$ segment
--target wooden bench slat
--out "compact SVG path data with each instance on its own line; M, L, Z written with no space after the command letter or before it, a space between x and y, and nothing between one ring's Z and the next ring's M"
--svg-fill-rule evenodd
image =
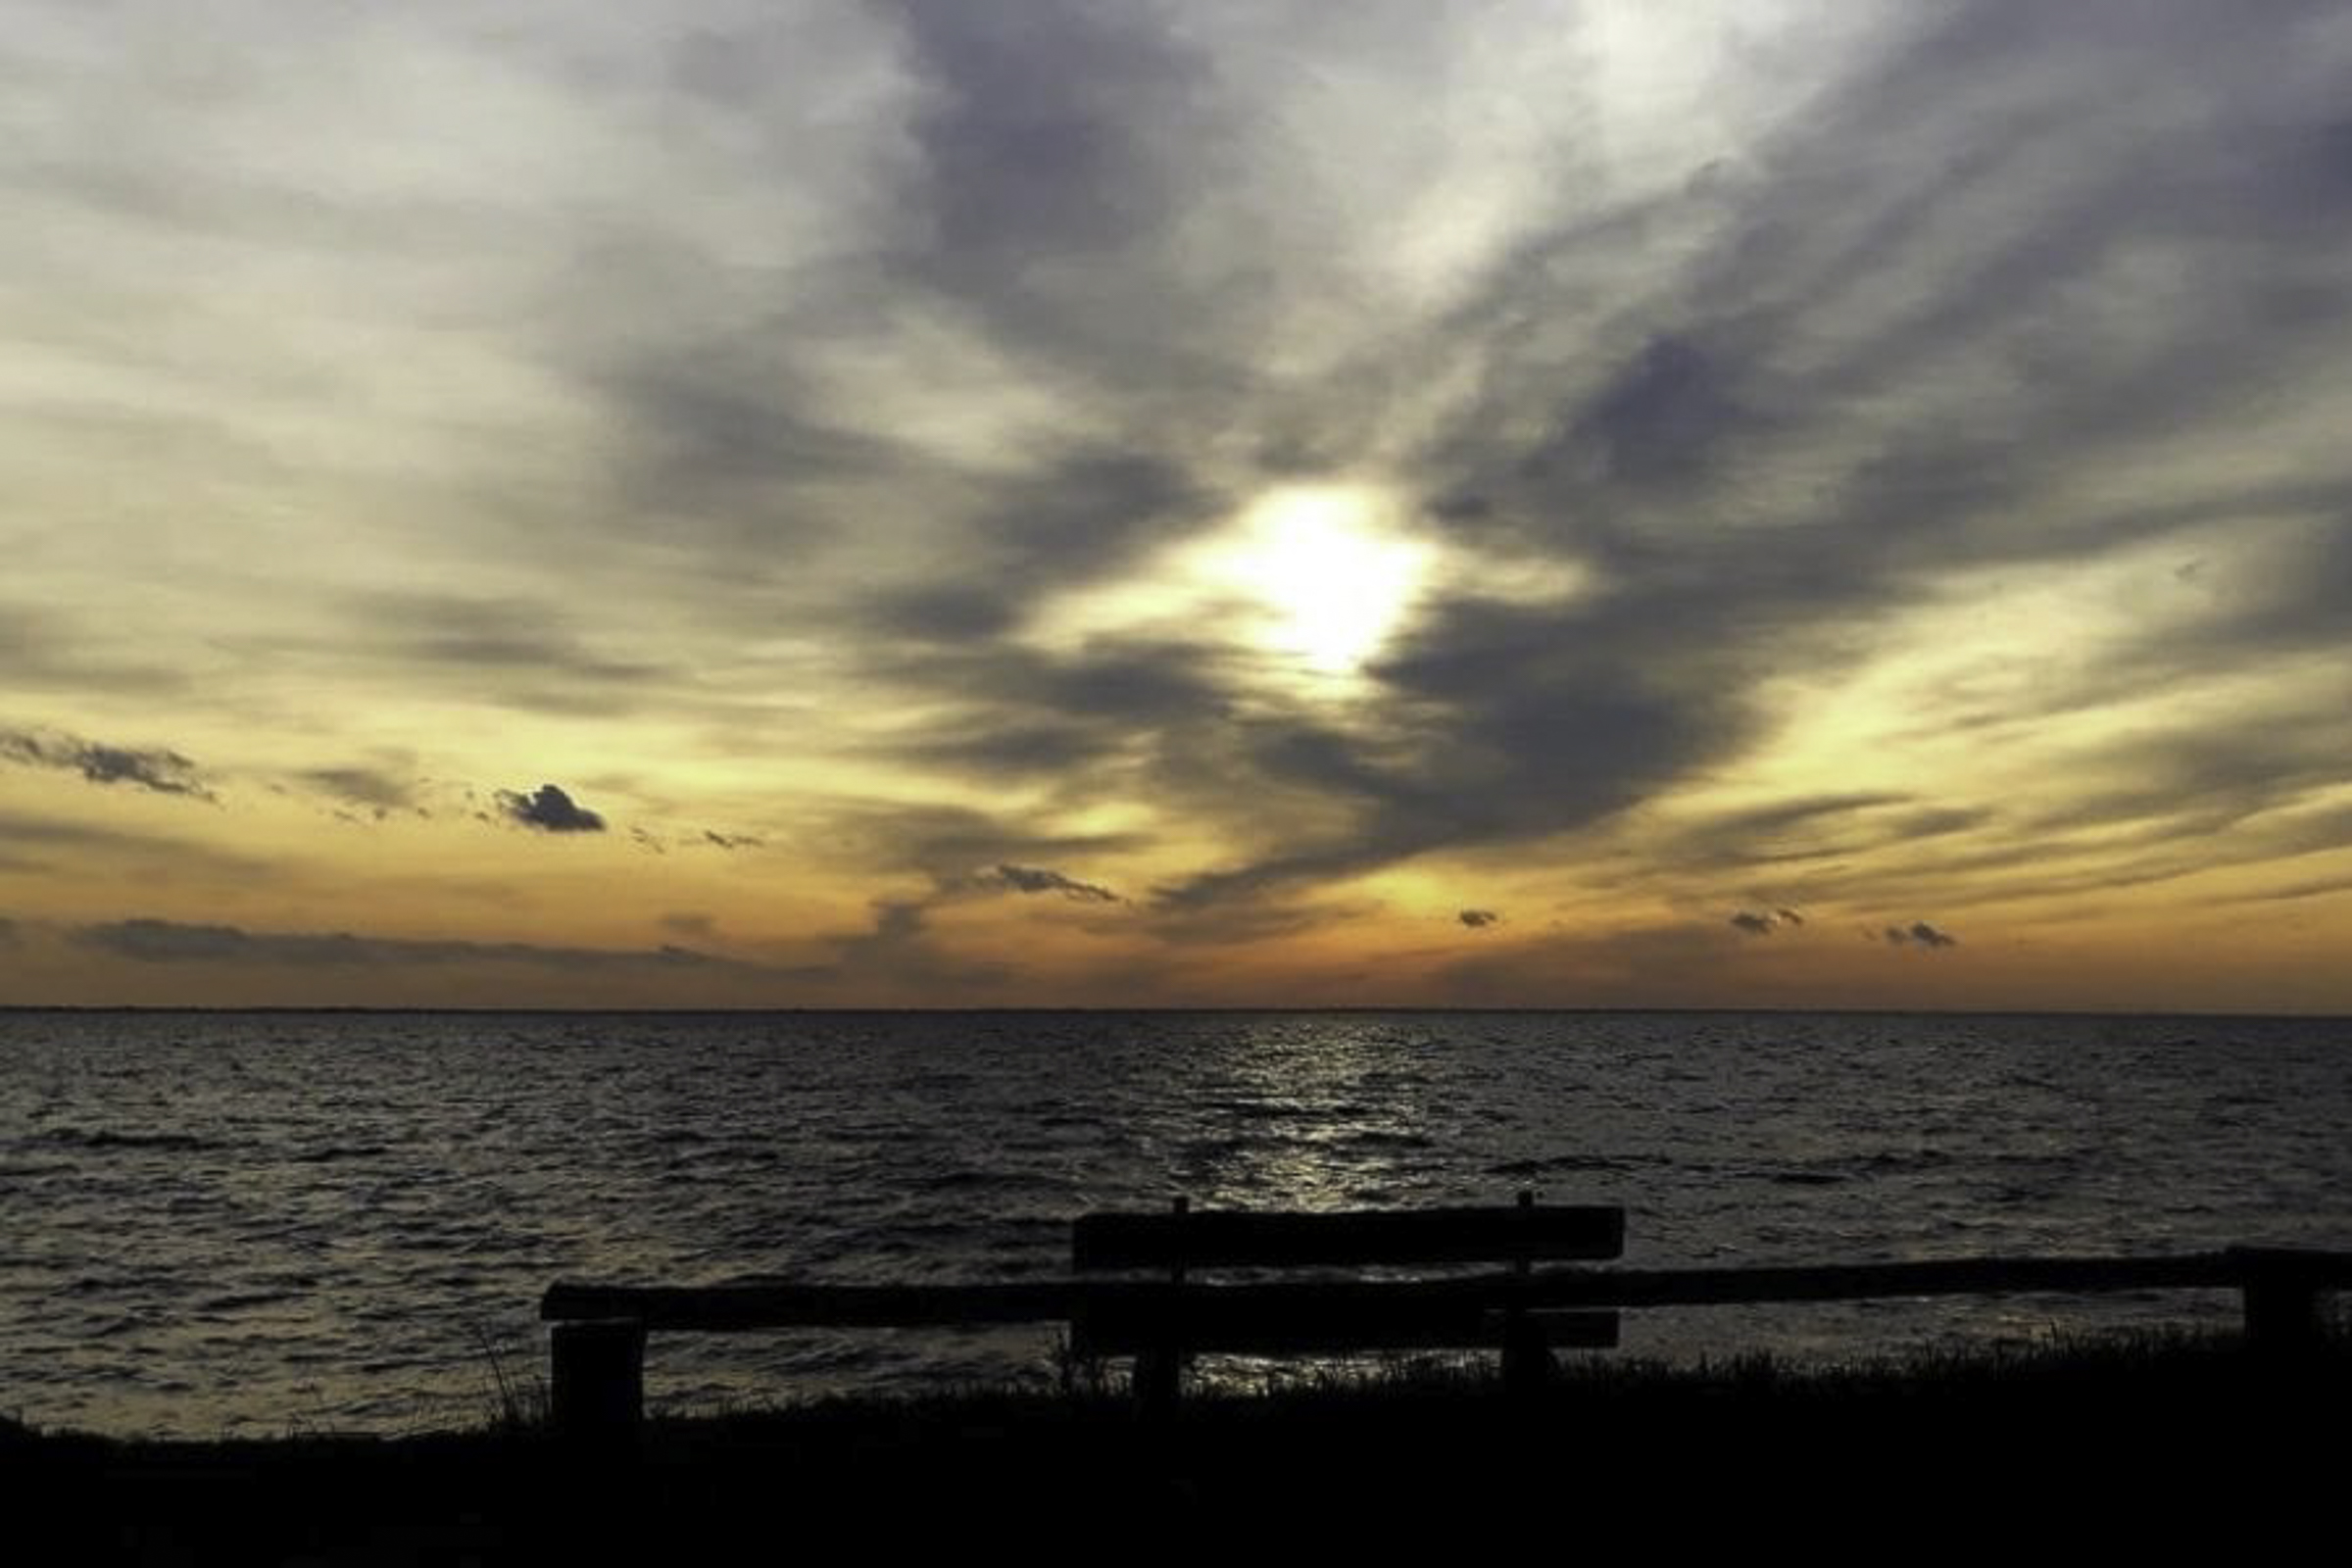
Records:
M1517 1206L1307 1212L1199 1210L1182 1213L1090 1213L1073 1222L1073 1266L1081 1271L1178 1267L1305 1267L1474 1263L1506 1260L1608 1259L1623 1255L1625 1212L1617 1206L1526 1204Z
M543 1295L539 1316L547 1322L632 1318L654 1329L730 1332L798 1327L911 1327L1042 1321L1068 1317L1088 1287L1072 1282L1008 1283L965 1286L733 1284L704 1287L628 1287L558 1282Z

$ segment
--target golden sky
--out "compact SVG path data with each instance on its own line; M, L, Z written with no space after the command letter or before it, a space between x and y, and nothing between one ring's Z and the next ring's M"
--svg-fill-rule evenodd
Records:
M1199 0L370 6L0 1L0 1003L620 1005L1300 1004L1819 1005L2352 1011L2352 14L2337 4L1494 0L1461 5Z

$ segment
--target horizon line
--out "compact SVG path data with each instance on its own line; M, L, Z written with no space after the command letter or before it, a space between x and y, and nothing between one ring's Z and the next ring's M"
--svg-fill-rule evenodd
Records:
M774 1016L1170 1014L1396 1015L1733 1015L1996 1018L2209 1019L2352 1023L2352 1013L2078 1007L1994 1007L1973 1008L1878 1006L1514 1004L1291 1004L895 1005L857 1006L832 1004L752 1006L384 1005L358 1004L155 1004L0 1003L0 1015L34 1013L116 1014L281 1014L483 1016L760 1017Z

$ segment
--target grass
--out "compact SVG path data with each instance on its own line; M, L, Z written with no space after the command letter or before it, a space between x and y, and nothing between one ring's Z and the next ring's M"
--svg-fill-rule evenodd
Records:
M564 1543L598 1556L620 1542L650 1560L717 1560L737 1533L796 1532L820 1518L864 1544L935 1529L974 1536L1027 1530L1067 1537L1284 1529L1305 1520L1324 1533L1482 1520L1540 1525L1596 1507L1678 1534L1819 1524L1966 1532L2025 1513L2111 1531L2141 1525L2154 1534L2327 1517L2345 1467L2352 1349L2340 1344L2292 1368L2250 1361L2229 1336L2136 1333L1832 1366L1745 1357L1693 1367L1613 1357L1578 1359L1536 1398L1508 1399L1485 1368L1402 1358L1367 1369L1308 1368L1261 1393L1201 1390L1166 1427L1140 1421L1115 1378L1077 1368L1060 1390L971 1389L936 1395L825 1399L653 1420L634 1458L603 1462L568 1452L543 1429L542 1408L492 1356L493 1408L481 1429L382 1440L306 1436L271 1442L186 1444L120 1442L0 1423L0 1489L108 1525L129 1555L71 1554L63 1560L510 1561Z
M550 1407L550 1393L543 1375L526 1377L509 1372L506 1357L484 1325L476 1321L468 1325L484 1364L488 1409L486 1424L491 1431L512 1434L530 1432L545 1427Z

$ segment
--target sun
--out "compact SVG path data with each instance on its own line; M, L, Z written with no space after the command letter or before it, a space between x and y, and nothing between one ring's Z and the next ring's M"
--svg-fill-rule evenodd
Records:
M1402 624L1429 576L1435 550L1397 531L1376 492L1347 486L1312 486L1271 490L1244 510L1232 531L1209 548L1201 568L1219 587L1254 607L1252 637L1263 650L1314 676L1343 678L1361 670Z
M1439 545L1408 530L1398 502L1376 486L1353 484L1290 485L1262 491L1215 527L1154 555L1128 577L1060 596L1041 608L1026 630L1041 648L1073 653L1102 638L1146 636L1224 643L1244 657L1259 680L1295 695L1334 700L1360 695L1365 669L1398 632L1442 575L1448 583L1461 576L1461 562L1445 564Z

